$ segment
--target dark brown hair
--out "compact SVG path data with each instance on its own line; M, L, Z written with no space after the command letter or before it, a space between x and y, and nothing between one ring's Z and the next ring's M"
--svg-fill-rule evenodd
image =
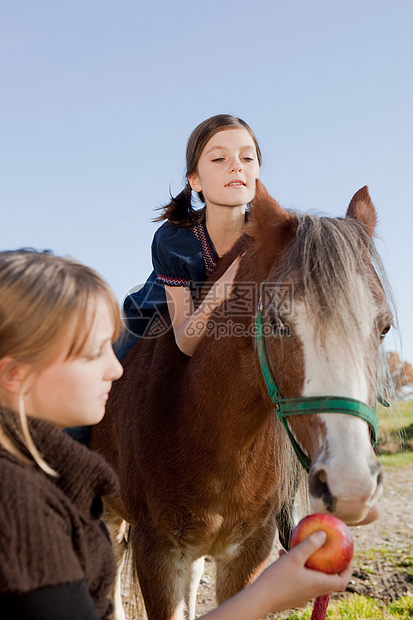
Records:
M259 166L262 162L262 158L260 149L255 135L247 123L241 119L230 115L221 114L209 118L201 123L194 129L189 138L186 151L186 177L187 181L185 187L176 197L172 197L170 203L163 207L163 213L155 221L169 220L174 226L181 227L186 227L203 220L203 209L194 209L192 205L192 190L187 177L196 171L199 159L207 143L213 136L221 131L227 130L233 128L243 128L247 130L253 139L257 154ZM198 195L201 201L205 202L201 191Z

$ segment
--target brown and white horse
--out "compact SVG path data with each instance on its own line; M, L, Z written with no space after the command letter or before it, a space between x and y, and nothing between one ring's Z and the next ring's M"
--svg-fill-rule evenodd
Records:
M113 464L121 483L121 497L110 500L110 508L132 525L130 542L149 620L181 620L186 612L191 620L195 617L195 594L205 554L217 561L217 602L223 601L250 583L267 564L277 527L291 507L299 467L284 427L275 414L255 347L257 329L256 308L262 306L262 332L269 368L284 399L310 399L331 396L375 408L380 342L392 321L373 243L376 215L366 187L352 198L346 218L330 218L299 214L282 209L258 181L249 228L230 253L220 261L215 280L239 253L242 257L231 296L212 316L206 335L191 359L177 349L171 329L161 337L141 339L124 359L125 374L113 387L104 420L93 430L91 447ZM382 487L382 472L372 447L369 423L355 415L332 413L324 409L316 413L289 417L287 427L309 460L309 494L313 511L328 512L353 525L374 520Z

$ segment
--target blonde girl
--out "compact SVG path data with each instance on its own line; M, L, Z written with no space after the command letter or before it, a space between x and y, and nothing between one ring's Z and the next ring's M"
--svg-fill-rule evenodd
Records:
M60 428L82 424L96 424L103 416L112 381L121 376L122 369L113 352L112 342L118 335L120 324L119 310L113 293L97 273L73 260L31 251L0 252L0 614L2 618L85 619L110 618L112 605L107 596L115 569L110 545L101 523L102 505L100 496L116 491L117 481L112 470L102 459L62 433Z

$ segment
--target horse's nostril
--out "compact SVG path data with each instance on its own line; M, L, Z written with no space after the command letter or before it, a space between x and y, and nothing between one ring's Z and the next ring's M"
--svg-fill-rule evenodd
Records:
M321 498L325 492L327 486L327 475L324 469L320 469L310 473L309 478L309 488L310 492L314 497Z
M309 476L309 491L312 496L317 498L321 498L327 510L331 512L334 512L337 503L337 499L332 494L329 488L327 480L327 472L323 469L318 469L318 470L311 472Z
M383 481L384 474L383 473L383 469L380 469L377 476L377 485L380 486L382 485Z
M376 480L377 484L378 487L382 485L383 481L383 476L384 476L383 472L383 468L381 464L377 461L371 467L371 472L373 477L376 476Z

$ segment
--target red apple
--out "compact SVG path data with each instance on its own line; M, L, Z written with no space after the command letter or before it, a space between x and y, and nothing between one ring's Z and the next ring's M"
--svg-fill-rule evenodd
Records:
M327 538L323 546L311 555L306 563L306 567L321 571L330 574L339 573L343 571L350 562L353 554L353 540L351 532L345 523L336 517L326 514L316 513L307 516L300 521L293 531L291 539L291 549L314 532L322 530L327 534Z

